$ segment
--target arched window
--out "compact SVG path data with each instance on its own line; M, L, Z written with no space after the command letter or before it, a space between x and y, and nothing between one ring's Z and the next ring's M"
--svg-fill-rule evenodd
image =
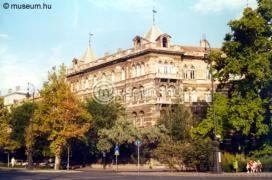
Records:
M140 76L141 74L141 68L139 64L137 64L136 69L136 76Z
M132 90L133 101L136 102L137 100L137 90L135 86Z
M88 78L85 78L85 83L84 87L85 85L84 89L87 89L89 87L89 83Z
M144 96L144 87L142 86L140 86L140 100L143 100Z
M168 48L168 45L167 38L165 37L163 37L162 42L162 46L166 48L167 46Z
M166 95L166 87L162 85L162 87L161 85L159 89L160 91L160 97L165 97Z
M115 72L113 70L111 73L111 79L114 83L116 79L115 76Z
M158 67L158 73L163 73L164 71L164 67L162 62L160 61L159 60Z
M184 102L190 102L189 91L185 91L184 94Z
M190 79L195 79L195 70L194 66L191 66L190 75Z
M84 79L81 79L80 84L80 88L81 90L84 89L85 81Z
M137 123L137 113L136 112L132 112L133 122L133 123L136 127Z
M191 94L192 103L193 102L197 102L197 94L195 90L193 90Z
M174 86L170 86L168 89L168 96L173 97L175 94L175 87Z
M139 113L140 127L143 127L144 125L144 111L140 111Z
M122 68L121 73L121 80L125 80L125 70L126 69Z
M143 62L141 65L141 75L144 75L145 73L145 68Z
M188 79L187 72L187 65L184 65L183 72L183 77L184 79Z
M97 81L97 77L98 76L94 75L93 80L94 83L98 82Z
M124 102L126 102L126 94L125 90L122 89L121 94L123 103Z
M212 91L208 90L205 95L205 98L206 102L212 102L212 99L211 92Z
M132 67L132 76L133 78L136 77L136 68L134 64Z
M106 74L104 72L102 75L102 79L105 80L106 78Z
M93 79L91 75L89 75L88 80L89 86L91 86L93 82L92 83Z
M173 66L171 62L167 67L168 69L167 73L168 72L170 74L172 74L172 66Z
M78 91L79 89L79 82L77 80L75 83L75 91Z
M168 64L169 63L165 62L164 67L164 73L167 74L168 72Z

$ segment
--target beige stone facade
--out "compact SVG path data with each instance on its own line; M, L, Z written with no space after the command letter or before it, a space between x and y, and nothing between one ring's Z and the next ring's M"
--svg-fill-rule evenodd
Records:
M171 36L165 33L161 32L158 26L153 25L147 32L145 36L136 36L133 40L133 47L125 50L119 49L115 54L105 54L105 56L100 58L96 58L90 46L87 49L83 57L78 59L73 59L73 67L67 70L67 77L72 89L82 100L88 97L93 96L94 86L98 82L105 80L111 81L115 88L114 94L116 99L122 102L126 108L127 112L127 117L137 126L145 126L154 125L160 116L163 109L171 104L179 102L184 103L193 107L195 114L200 106L211 102L211 82L209 70L209 66L204 60L204 54L208 52L204 48L203 40L198 47L183 46L171 44Z

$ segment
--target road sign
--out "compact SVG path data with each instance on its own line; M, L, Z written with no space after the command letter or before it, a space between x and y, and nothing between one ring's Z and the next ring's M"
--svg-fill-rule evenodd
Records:
M135 143L136 146L140 146L141 145L141 141L140 140L136 140Z
M116 156L116 171L118 171L118 158L117 158L120 154L119 151L119 147L117 144L114 149L114 155Z
M135 141L135 144L137 147L138 161L138 174L140 170L140 148L141 142L139 139Z
M120 155L119 150L115 150L114 154L115 156L119 156Z

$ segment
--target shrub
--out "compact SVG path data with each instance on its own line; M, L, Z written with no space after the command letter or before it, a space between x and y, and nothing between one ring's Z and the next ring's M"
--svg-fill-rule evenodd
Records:
M221 163L222 167L222 170L226 172L234 172L235 170L233 166L233 163L236 161L238 161L238 172L245 171L246 169L246 164L247 160L244 154L238 154L234 155L227 152L223 152L225 153L222 153L222 159L221 157L222 161Z

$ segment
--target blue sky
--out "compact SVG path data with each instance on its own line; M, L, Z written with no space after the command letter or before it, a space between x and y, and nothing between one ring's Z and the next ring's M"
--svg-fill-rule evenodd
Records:
M133 45L132 40L135 35L143 35L152 24L152 9L154 5L158 13L156 15L156 23L162 31L171 35L173 43L181 45L189 45L198 46L201 38L204 32L212 47L221 47L225 33L230 31L227 25L229 20L239 18L247 4L247 0L83 0L79 1L73 0L62 1L60 0L50 1L46 0L42 1L28 1L24 0L16 1L0 0L0 90L3 96L9 89L19 85L25 89L28 81L35 85L37 89L41 88L42 83L47 77L47 72L54 66L63 63L68 66L71 66L71 62L74 57L81 57L88 44L88 33L92 32L94 35L92 39L92 46L97 56L100 57L106 52L114 52L119 48L129 48ZM13 4L46 4L51 5L51 9L4 9L2 4L6 3ZM249 6L256 7L256 0L249 0Z

